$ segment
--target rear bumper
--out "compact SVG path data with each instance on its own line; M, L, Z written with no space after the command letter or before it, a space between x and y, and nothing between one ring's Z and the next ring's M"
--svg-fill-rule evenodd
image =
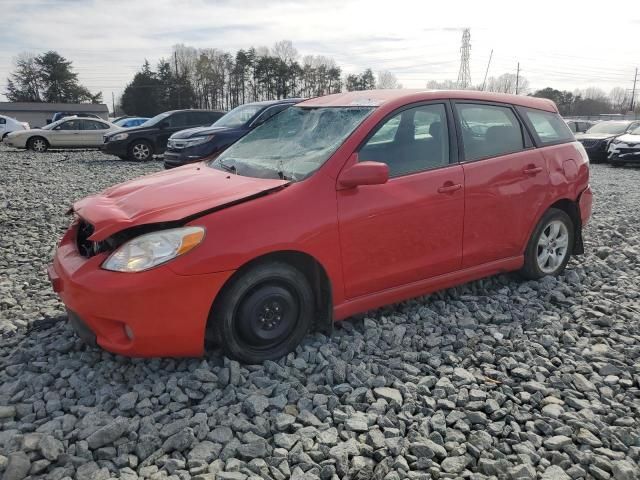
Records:
M78 253L75 243L76 228L72 227L65 235L48 270L52 285L67 308L70 322L83 340L117 354L145 357L166 356L198 356L203 355L206 325L214 299L233 272L223 272L200 275L179 275L165 265L141 273L123 273L107 271L100 267L107 254L100 254L87 259Z

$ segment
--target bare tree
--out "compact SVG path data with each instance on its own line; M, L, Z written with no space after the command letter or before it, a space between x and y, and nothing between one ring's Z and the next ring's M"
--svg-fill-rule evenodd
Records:
M581 93L582 98L586 99L602 101L608 101L608 97L606 93L603 89L596 87L589 87L582 91Z
M394 74L389 71L382 71L377 73L377 78L376 89L397 89L402 88L402 85L398 82L397 78Z
M487 81L486 90L491 92L515 94L515 93L522 94L526 93L529 89L529 82L526 78L521 76L519 78L516 74L510 73L505 73L497 77L490 77Z
M297 49L293 45L293 43L289 40L282 40L275 43L272 49L271 54L281 60L287 64L291 64L293 62L297 60L299 55Z
M458 85L457 81L451 80L447 80L439 81L435 80L431 80L426 83L426 87L429 89L440 90L450 90L457 89Z
M631 101L631 96L629 92L623 88L619 87L615 87L610 91L609 98L613 109L617 112L621 113L625 113L629 109Z

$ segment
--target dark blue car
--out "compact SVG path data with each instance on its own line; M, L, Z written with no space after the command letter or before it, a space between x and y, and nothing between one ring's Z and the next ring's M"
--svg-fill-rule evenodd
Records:
M201 127L184 130L175 133L169 138L164 155L164 167L168 169L200 161L206 158L216 156L226 149L251 130L287 108L303 100L298 98L267 101L250 103L237 107L226 114L209 127Z

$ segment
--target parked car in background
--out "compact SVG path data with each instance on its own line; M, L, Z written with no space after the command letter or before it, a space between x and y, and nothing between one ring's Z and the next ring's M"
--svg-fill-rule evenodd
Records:
M565 120L570 129L574 133L583 133L596 124L596 122L585 120Z
M121 128L108 122L91 118L66 117L42 128L18 131L9 134L5 139L7 145L17 148L24 148L39 152L44 152L50 148L101 148L104 135L110 132L121 130Z
M11 117L0 115L0 141L2 141L12 132L16 131L27 130L30 128L29 124L25 122L21 122Z
M227 355L251 364L278 358L293 350L311 328L327 328L334 320L497 273L517 270L531 280L562 273L571 255L583 253L582 230L591 213L588 158L551 101L539 98L470 91L375 90L350 92L305 100L255 128L213 160L151 175L113 187L74 203L72 210L76 218L60 242L48 273L54 288L66 306L70 321L84 340L118 354L138 356L201 356L208 338L220 344ZM487 129L470 128L485 123L490 125Z
M217 155L223 151L247 133L270 118L304 99L291 99L257 102L241 105L230 111L210 126L183 130L175 133L169 138L166 150L164 154L164 165L166 169L200 161L205 158Z
M608 150L610 142L615 138L631 131L640 126L640 121L623 121L613 120L600 122L591 127L588 131L583 134L577 134L576 139L581 142L588 154L590 159L594 163L600 163L607 160Z
M120 127L125 128L130 128L140 126L150 119L147 117L121 117L123 118L115 119L112 123Z
M613 165L622 165L630 163L640 164L640 126L631 131L612 140L609 145L608 155L608 162Z
M96 114L84 112L56 112L53 116L51 120L47 122L48 124L53 123L66 117L92 118L103 120L100 116Z
M154 117L137 127L129 128L122 132L115 132L104 137L103 150L107 153L115 155L122 159L126 159L134 161L143 161L151 159L154 154L160 154L164 152L169 138L175 132L189 128L210 125L223 116L225 112L213 110L176 110L162 113Z

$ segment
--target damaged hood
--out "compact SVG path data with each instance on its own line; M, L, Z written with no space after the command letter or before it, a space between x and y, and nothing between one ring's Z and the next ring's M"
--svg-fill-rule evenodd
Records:
M178 221L205 211L219 209L269 193L288 184L287 180L245 177L210 168L202 163L198 163L172 170L150 175L111 187L99 194L87 197L75 203L71 210L93 225L94 232L89 239L96 241L103 240L120 231L131 227L145 224Z

